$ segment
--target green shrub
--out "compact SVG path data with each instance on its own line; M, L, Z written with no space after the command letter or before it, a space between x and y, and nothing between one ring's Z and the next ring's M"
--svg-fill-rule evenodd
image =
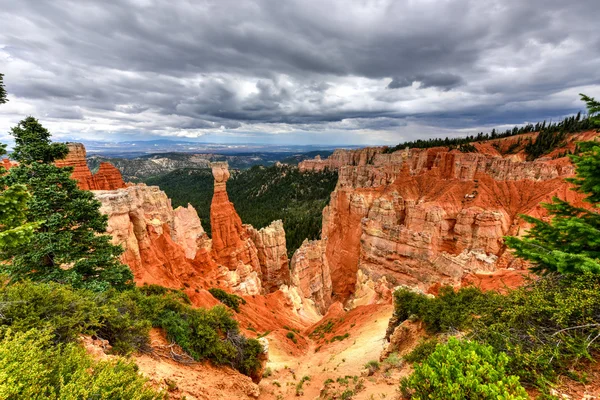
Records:
M297 340L294 333L290 331L288 331L286 335L287 338L291 340L292 340L292 342L296 344L297 342Z
M507 373L506 369L509 359L505 353L496 353L491 346L487 346L469 341L460 341L451 337L447 344L441 344L437 346L435 351L421 364L417 364L412 375L402 380L401 389L404 395L416 400L424 399L457 400L482 399L528 399L529 397L521 385L518 377Z
M600 277L592 273L558 275L553 274L542 277L504 295L493 293L480 293L475 296L461 294L467 290L472 293L478 293L472 289L461 289L454 295L442 289L439 297L431 299L425 296L403 291L395 292L395 300L404 302L395 306L395 314L399 317L414 315L425 322L428 330L432 332L451 333L456 329L464 331L468 338L493 347L497 351L506 353L509 357L507 371L511 374L518 375L523 383L535 385L543 390L560 374L572 374L582 360L591 359L594 352L600 351L600 342L596 339L600 333ZM424 342L404 359L414 362L424 359L433 347L433 343ZM449 314L457 323L450 323ZM474 300L470 304L467 299Z
M435 351L438 341L436 337L432 337L434 338L421 340L413 350L409 353L404 356L405 360L412 363L417 362L421 362L427 358Z
M383 362L384 370L387 371L390 369L395 368L399 368L401 367L403 363L403 359L399 356L397 352L392 352Z
M470 327L480 314L496 307L502 296L492 292L485 293L477 288L471 287L462 288L456 291L450 286L440 288L439 295L433 298L404 289L397 290L394 294L394 301L395 305L394 316L399 324L413 315L424 322L429 333L434 333L446 332L452 329L463 330Z
M345 335L338 335L333 337L330 341L331 342L338 341L342 341L348 338L351 335L348 333L343 334Z
M53 333L54 341L64 343L74 341L81 333L94 333L96 328L100 325L104 308L99 308L93 299L93 293L83 290L76 291L66 286L55 283L35 283L23 281L10 285L0 287L0 326L8 326L14 331L24 332L34 328L41 330L47 330Z
M504 298L500 307L482 315L475 325L470 336L479 341L492 345L496 350L506 352L511 358L508 368L510 373L519 375L522 381L543 387L561 373L571 374L582 360L592 359L592 354L600 350L600 344L596 338L600 337L600 277L592 272L583 274L549 275L524 287L512 291Z
M178 289L167 288L162 286L153 284L149 285L145 284L138 288L142 293L148 296L152 295L163 296L172 294L176 297L181 301L187 304L191 304L191 300L190 300L188 295L182 290Z
M23 333L4 328L0 334L0 398L9 400L18 399L124 399L142 400L161 399L165 396L148 387L144 378L137 373L137 367L132 363L121 359L97 362L91 359L82 348L73 343L54 345L54 334L50 331L30 330Z
M228 293L221 289L217 288L211 288L208 290L212 296L227 306L233 309L234 311L239 312L239 304L246 304L246 300L241 297L233 294Z
M71 343L81 334L95 335L109 341L115 353L124 355L148 347L150 327L164 328L168 339L176 343L196 360L210 360L217 364L227 364L252 377L260 367L259 356L263 350L260 342L240 335L238 324L225 306L218 306L211 309L192 308L180 291L153 287L123 291L110 290L100 293L77 289L54 283L35 283L25 281L0 287L0 326L10 327L13 331L24 332L34 328L52 332L54 343Z
M380 369L380 363L376 360L372 360L368 362L367 362L364 367L366 369L369 371L369 375L373 375L374 373Z

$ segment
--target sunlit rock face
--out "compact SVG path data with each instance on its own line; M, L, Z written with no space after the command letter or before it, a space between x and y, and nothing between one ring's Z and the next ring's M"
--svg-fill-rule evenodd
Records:
M258 230L249 225L245 225L247 231L257 250L257 254L261 269L261 277L263 290L268 293L276 290L283 285L290 285L290 277L289 262L287 252L285 234L282 221L278 220L273 222L268 226Z
M312 258L311 270L317 271L327 270L331 285L330 295L321 292L327 283L319 280L320 273L310 273L311 280L304 279L304 287L317 289L312 293L326 306L336 300L346 301L348 306L389 301L391 288L404 284L425 291L432 287L446 284L459 286L466 275L493 274L499 269L524 267L521 262L512 258L504 244L503 236L522 234L528 226L517 216L522 213L542 217L546 214L539 202L549 202L554 195L582 205L582 196L572 191L563 178L574 175L574 167L566 158L528 162L517 156L505 157L483 153L463 153L442 148L402 150L387 154L383 153L383 147L357 150L338 150L328 159L307 160L300 165L303 170L336 169L339 175L338 184L323 214L322 239L317 243L310 243L310 250L320 249L322 256ZM304 269L292 258L292 276L302 288L303 280L295 277ZM308 252L301 247L299 255Z
M77 181L80 188L86 190L112 190L122 188L126 186L119 171L112 164L104 162L101 164L97 173L92 175L86 163L86 150L83 144L79 143L67 143L69 152L66 158L62 160L58 160L54 163L60 167L73 167L73 172L71 177Z

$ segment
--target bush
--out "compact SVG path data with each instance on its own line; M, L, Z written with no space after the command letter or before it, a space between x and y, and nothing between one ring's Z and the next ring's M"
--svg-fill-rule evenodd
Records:
M597 339L600 335L600 277L592 272L583 274L549 275L524 287L512 291L504 297L501 306L490 312L481 315L470 336L479 341L491 345L496 349L507 353L511 359L508 368L510 373L519 375L523 382L531 383L543 388L560 373L571 374L581 361L592 359L592 354L600 350L600 344Z
M240 336L238 324L225 306L218 306L211 309L192 308L180 291L155 287L122 291L111 290L100 293L71 288L55 283L35 283L25 281L0 288L0 327L10 327L12 331L25 332L33 328L45 330L52 333L52 340L56 343L72 343L81 334L95 335L108 340L116 354L127 354L137 350L142 350L148 346L150 327L164 328L168 339L176 343L196 360L210 360L217 364L226 364L251 377L260 367L259 355L264 351L259 341Z
M217 288L211 288L208 290L211 294L211 295L221 302L235 311L239 313L239 304L246 304L246 300L241 297L233 294L228 293L221 289Z
M161 399L165 396L148 387L144 378L137 373L137 368L133 363L120 359L108 361L94 361L76 344L72 343L55 346L53 333L47 330L43 331L34 329L23 332L17 332L5 328L0 334L2 338L0 342L0 398L5 399L94 399L127 399L142 400Z
M464 331L468 338L493 347L497 351L506 353L509 357L507 371L511 374L518 375L523 383L535 385L544 390L557 375L565 373L570 375L582 360L592 359L592 354L600 350L600 289L600 277L588 271L588 273L559 275L553 274L542 277L503 296L495 293L482 293L470 288L464 288L453 294L444 289L440 293L439 297L431 299L425 296L401 290L395 293L395 315L400 318L411 314L424 321L429 331L440 333L451 333L455 328ZM433 347L433 343L423 342L404 359L414 362L422 360ZM448 315L457 322L452 323ZM472 294L465 295L465 291Z
M35 283L24 281L15 284L1 287L0 292L0 326L10 327L13 331L24 332L34 328L52 332L54 343L65 343L75 341L80 334L86 333L91 334L101 325L102 315L106 310L98 307L91 292L83 290L76 291L68 287L55 283Z
M447 332L451 330L463 330L471 327L479 315L496 307L502 296L492 292L483 293L480 289L472 287L462 288L456 292L451 286L441 288L437 297L433 298L404 289L397 290L394 294L394 302L395 306L394 315L398 325L413 315L424 322L429 333L436 333Z
M421 364L416 365L413 373L410 377L402 379L401 388L404 396L409 396L414 400L427 399L451 399L455 400L484 399L528 399L529 397L521 385L517 376L507 374L506 367L510 358L504 353L496 353L491 346L487 346L469 341L461 341L451 337L447 344L438 345L433 353Z
M366 369L369 371L369 376L374 374L374 373L380 369L380 363L376 360L372 360L368 362L367 362L364 367Z
M413 350L409 353L404 356L405 360L412 363L417 362L421 362L429 357L435 350L438 344L438 340L434 337L435 338L421 340Z
M294 333L290 331L288 331L286 335L287 338L291 340L292 340L292 342L296 344L297 342L297 340Z

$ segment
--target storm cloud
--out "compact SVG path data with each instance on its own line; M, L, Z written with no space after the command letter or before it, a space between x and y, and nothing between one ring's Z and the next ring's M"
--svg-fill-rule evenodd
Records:
M0 107L0 141L6 140L6 132L27 114L36 116L59 137L113 140L165 137L197 137L218 141L297 143L336 141L348 144L387 144L422 137L453 135L546 119L556 119L582 109L578 92L600 96L600 31L596 28L600 7L598 0L559 1L555 0L423 0L413 1L371 0L207 1L99 0L0 0L0 73L4 73L10 102Z

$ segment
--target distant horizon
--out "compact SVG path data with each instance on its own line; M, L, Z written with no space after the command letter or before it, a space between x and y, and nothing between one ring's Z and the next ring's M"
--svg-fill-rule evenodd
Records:
M358 2L340 0L238 1L233 7L227 1L192 3L182 0L152 4L136 0L70 2L66 0L20 0L0 8L3 29L0 33L0 67L9 101L0 108L0 142L10 142L9 129L30 114L38 119L60 141L73 137L111 142L143 141L160 139L193 140L222 144L306 145L393 146L401 142L438 137L455 137L547 120L558 120L584 109L578 93L600 97L600 30L596 29L600 6L598 0L577 0L569 2L486 0L456 0L449 2L383 0Z

